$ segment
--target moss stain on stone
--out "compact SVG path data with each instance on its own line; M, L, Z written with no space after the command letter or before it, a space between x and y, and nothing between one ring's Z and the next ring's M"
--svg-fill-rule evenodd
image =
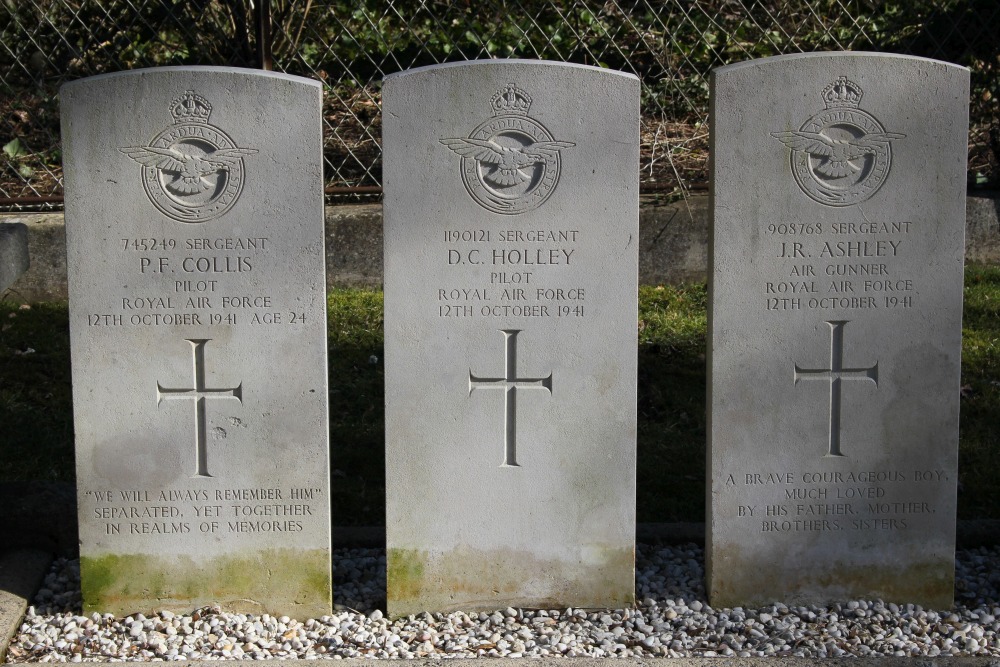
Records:
M122 558L115 555L108 555L94 558L86 557L80 557L81 591L84 602L84 610L88 612L97 610L88 606L88 602L105 598L112 589L117 578L117 573L121 568L119 562Z
M525 550L511 549L484 550L461 546L441 554L409 549L390 549L387 555L387 605L390 618L426 611L482 611L500 609L508 606L538 608L620 608L634 603L634 548L592 543L582 548L577 559L541 558Z
M173 557L137 554L81 557L81 583L85 612L112 613L118 615L159 610L184 611L211 604L218 604L228 610L261 613L298 614L307 613L320 616L332 610L332 576L326 550L306 550L276 549L236 556L224 556L199 560L186 556Z
M423 586L424 570L428 555L422 551L414 549L387 549L387 599L392 600L406 600L418 597Z

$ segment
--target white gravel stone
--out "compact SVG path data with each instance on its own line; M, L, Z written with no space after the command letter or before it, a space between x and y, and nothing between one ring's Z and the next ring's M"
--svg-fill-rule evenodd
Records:
M791 607L778 603L755 609L714 609L708 605L703 584L703 555L699 546L638 546L636 594L641 603L633 610L537 610L506 608L492 613L419 614L389 622L378 608L385 596L385 556L378 549L342 549L335 552L335 614L302 621L285 616L226 614L216 607L201 608L186 616L165 611L150 617L137 614L124 619L94 613L88 617L80 615L79 567L75 561L57 560L11 643L8 656L10 662L56 662L182 660L498 657L542 656L623 657L799 656L813 658L876 655L921 656L952 655L1000 656L1000 546L961 551L957 558L957 606L951 610L926 610L914 605L885 604L880 600L850 600L824 607Z

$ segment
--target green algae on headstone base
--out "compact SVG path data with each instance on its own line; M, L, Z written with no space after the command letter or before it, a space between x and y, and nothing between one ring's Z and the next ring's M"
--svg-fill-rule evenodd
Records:
M275 549L238 556L222 556L197 560L188 556L162 556L138 554L81 557L80 564L84 613L111 613L122 617L136 612L151 613L162 610L181 612L216 604L228 611L248 613L267 613L305 618L328 614L332 604L332 586L328 554L322 550Z
M443 554L415 549L391 548L387 550L387 595L389 616L395 618L425 611L491 611L511 606L528 606L553 609L570 607L595 608L624 608L634 605L634 582L632 571L635 555L633 549L597 544L582 547L576 558L540 558L523 549L475 549L463 545Z

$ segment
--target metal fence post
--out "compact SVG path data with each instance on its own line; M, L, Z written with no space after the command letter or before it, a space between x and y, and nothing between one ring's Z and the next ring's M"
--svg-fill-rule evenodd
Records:
M267 71L273 70L271 26L270 0L256 0L254 6L256 17L256 30L258 63L260 69Z

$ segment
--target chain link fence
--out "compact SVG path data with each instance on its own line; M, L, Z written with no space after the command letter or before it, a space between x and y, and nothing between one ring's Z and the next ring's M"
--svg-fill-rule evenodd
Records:
M972 71L969 183L971 187L1000 187L1000 3L995 0L702 0L261 0L0 0L0 210L59 207L62 193L57 90L61 83L84 76L139 67L206 64L254 67L272 63L275 70L316 78L324 83L324 154L328 195L332 197L372 196L381 192L380 81L387 74L418 66L462 60L501 57L538 58L609 67L635 73L642 81L642 153L640 173L642 191L678 195L707 187L708 77L712 68L748 59L788 53L828 50L870 50L930 57L965 65Z

